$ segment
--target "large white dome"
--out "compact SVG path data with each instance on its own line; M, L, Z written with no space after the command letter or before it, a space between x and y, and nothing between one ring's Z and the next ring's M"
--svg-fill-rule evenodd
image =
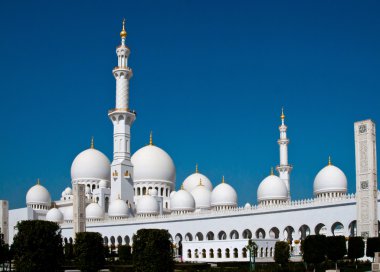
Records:
M138 200L137 205L137 214L141 215L144 214L157 215L159 212L159 206L157 201L153 196L149 195L144 195Z
M134 181L164 181L175 182L176 174L176 170L173 161L169 155L165 151L160 148L153 145L148 145L135 152L131 159L132 163L134 167Z
M196 209L210 209L211 205L211 194L210 190L206 187L203 185L201 184L191 191L192 196L194 197Z
M124 201L120 199L114 199L116 200L112 201L109 207L108 211L108 215L111 217L127 217L128 215L128 206L125 201Z
M287 200L288 196L287 188L285 184L278 176L274 175L269 175L271 176L266 177L260 184L257 191L257 196L258 202L270 200L280 200L284 201Z
M178 191L171 197L171 210L174 211L194 211L195 207L195 202L194 198L191 193L183 189L182 189Z
M46 215L46 220L58 223L62 223L64 219L64 217L61 211L58 209L54 207L55 208L50 209Z
M90 203L86 208L86 219L88 219L99 220L104 218L104 212L103 210L98 203L92 202L94 203Z
M90 149L85 150L78 155L77 155L72 164L71 169L71 176L72 180L83 179L91 179L110 180L110 162L108 158L101 152L93 148L88 148Z
M228 184L224 182L224 178L223 177L223 182L215 187L211 194L211 206L230 206L236 207L237 205L237 194L234 188Z
M342 170L337 167L330 164L325 167L319 171L314 180L314 195L317 195L327 193L343 193L343 194L347 192L347 179L345 175Z
M29 205L42 205L50 208L51 202L51 198L50 194L46 188L38 183L29 189L26 195L26 204Z
M64 220L67 221L72 221L73 219L73 206L70 206L66 208L63 213L64 213Z
M183 187L186 191L190 192L194 189L199 185L199 181L202 180L202 184L206 187L211 191L213 190L213 187L211 181L204 175L200 173L196 170L196 172L192 174L185 179L183 183Z

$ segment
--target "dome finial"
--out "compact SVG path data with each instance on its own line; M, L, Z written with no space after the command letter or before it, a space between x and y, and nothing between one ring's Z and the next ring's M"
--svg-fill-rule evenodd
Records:
M196 163L195 172L195 173L199 173L198 168L198 163Z
M122 31L120 32L120 36L123 40L124 39L127 37L127 33L125 29L125 25L126 21L124 17L122 24Z
M285 118L284 111L284 107L282 107L281 116L280 115L281 120L284 120Z
M332 165L331 156L329 154L328 161L328 165Z
M153 143L153 134L151 130L150 132L150 136L149 145L151 145L152 147Z
M271 176L274 175L274 170L272 166L271 169L270 174Z
M184 190L184 186L182 182L181 187L181 188L179 189Z
M223 174L222 179L222 183L225 183L225 179Z
M91 143L90 148L93 149L94 149L94 136L92 136L91 139Z
M37 185L40 185L40 180L41 179L37 178Z

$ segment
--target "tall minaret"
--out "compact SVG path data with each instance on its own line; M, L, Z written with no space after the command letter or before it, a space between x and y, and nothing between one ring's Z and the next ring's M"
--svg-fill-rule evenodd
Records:
M125 29L125 20L123 20L123 27L120 33L121 41L121 45L117 47L116 51L118 59L118 66L115 67L112 72L116 80L116 108L109 111L108 115L113 124L114 128L113 136L114 140L114 144L113 161L111 167L111 201L117 199L120 195L120 199L133 203L133 168L130 157L130 128L136 117L135 112L129 109L129 81L132 76L132 70L128 66L128 58L130 53L130 49L125 44L127 33Z
M284 122L285 117L283 108L282 107L282 112L280 117L282 122L282 123L279 127L280 134L280 138L278 141L279 146L280 150L280 163L276 168L279 174L280 179L285 183L288 191L288 198L290 201L290 178L289 176L292 169L292 166L288 164L288 148L289 140L286 135L287 127Z

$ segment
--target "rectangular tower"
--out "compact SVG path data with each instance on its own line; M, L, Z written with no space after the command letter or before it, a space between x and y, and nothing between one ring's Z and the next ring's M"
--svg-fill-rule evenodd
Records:
M356 196L357 218L357 235L364 237L378 237L377 202L377 170L376 147L376 130L375 123L371 120L365 120L363 121L355 122L354 126L355 136L355 148L356 170Z
M9 228L8 224L9 220L9 212L8 201L4 200L0 200L0 234L4 235L3 236L4 241L7 245L9 242L9 236L8 234Z
M83 184L79 184L75 183L77 184L73 184L73 224L74 238L77 232L85 232L86 230L85 200L86 199L85 194L85 185Z

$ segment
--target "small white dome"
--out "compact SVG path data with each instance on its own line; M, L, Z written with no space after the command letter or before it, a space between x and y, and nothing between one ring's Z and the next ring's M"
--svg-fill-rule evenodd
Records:
M64 215L64 220L67 221L72 221L73 219L73 206L70 206L66 208L63 213Z
M86 208L86 219L93 219L97 220L105 218L104 217L104 212L103 210L98 203L92 202L94 203L90 203Z
M62 191L61 195L62 197L66 196L66 192L65 191L66 190Z
M250 209L251 207L250 203L246 203L244 206L244 209Z
M204 175L198 172L197 168L196 167L196 172L192 174L185 179L183 183L183 187L186 191L190 192L194 189L199 185L200 180L202 180L202 184L206 187L211 191L213 190L213 187L211 181Z
M131 159L132 163L134 167L134 182L143 181L163 181L175 183L176 171L173 161L169 155L165 151L158 147L153 145L148 145L135 152Z
M237 194L234 188L228 184L224 182L224 178L223 177L223 182L215 187L211 194L211 206L231 206L236 207L237 205Z
M158 191L155 189L150 189L149 192L150 195L153 196L157 196L158 195Z
M175 195L176 191L172 191L170 194L170 198L171 198Z
M191 191L191 193L195 201L196 210L197 209L210 209L211 203L211 193L209 189L206 186L202 185L198 185L196 188Z
M112 201L109 207L108 211L108 215L111 217L127 217L128 215L128 206L125 201L124 201L120 199L115 199L117 200Z
M157 215L159 212L159 206L157 201L153 196L149 195L144 195L138 200L137 205L137 214L141 215L142 214L146 214Z
M345 175L342 170L335 166L330 164L325 167L319 171L314 180L314 195L317 195L325 193L343 193L343 194L347 193L347 179Z
M51 202L51 198L50 194L47 189L43 186L39 184L35 185L29 189L26 195L26 204L29 205L37 204L38 205L42 205L50 208Z
M65 190L66 195L72 195L72 189L69 187L68 186Z
M271 176L266 177L260 184L257 191L257 196L258 202L269 200L279 200L286 201L288 197L288 195L287 188L285 184L278 176L274 175L269 175Z
M106 180L101 180L99 183L99 188L107 188L108 185Z
M71 176L72 180L83 179L99 179L110 180L110 162L108 158L101 152L93 148L90 148L77 155L72 164L71 169Z
M46 220L58 223L62 223L64 219L64 217L62 213L59 209L55 208L51 208L46 215Z
M91 188L87 186L85 188L85 194L90 194L91 192Z
M191 193L185 190L182 189L177 192L171 198L171 210L174 211L194 211L195 207L195 202L194 198Z

